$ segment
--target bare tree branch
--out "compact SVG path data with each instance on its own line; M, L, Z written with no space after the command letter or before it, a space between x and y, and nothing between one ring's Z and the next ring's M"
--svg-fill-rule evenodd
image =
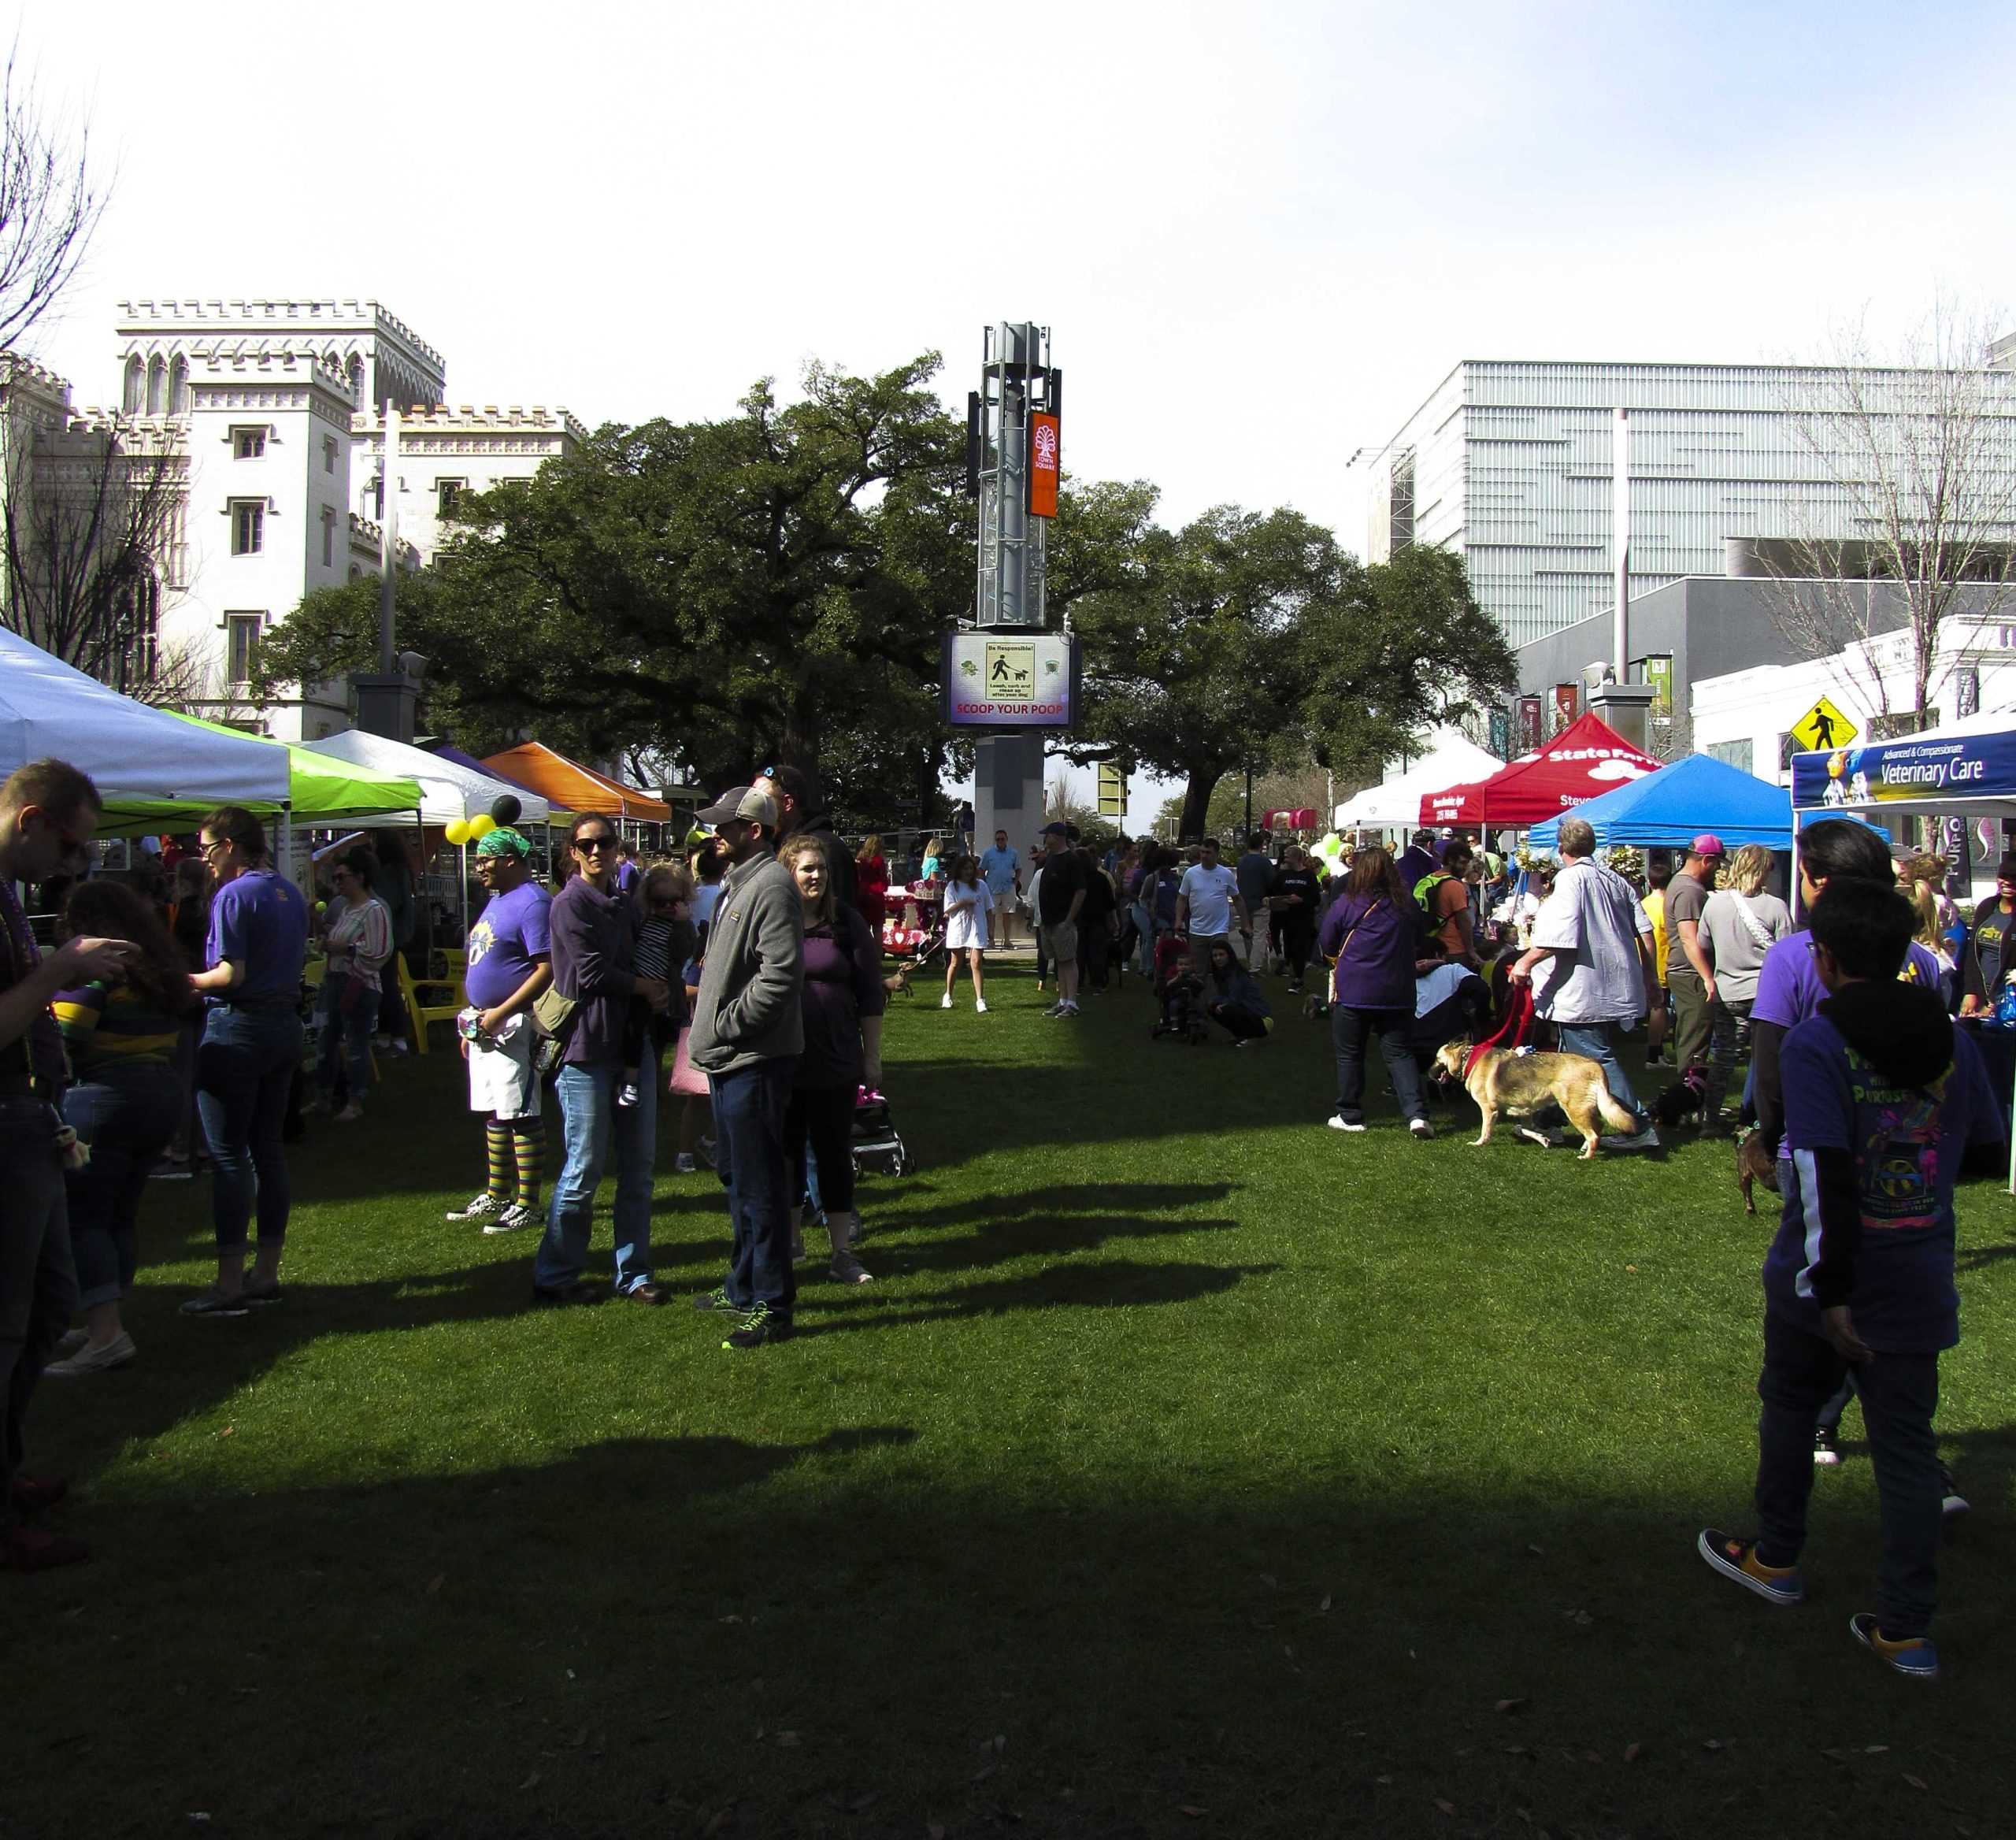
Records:
M109 191L95 182L91 171L89 121L72 124L47 111L32 80L17 68L17 51L10 48L0 80L0 347L12 347L47 311L75 276L105 210Z

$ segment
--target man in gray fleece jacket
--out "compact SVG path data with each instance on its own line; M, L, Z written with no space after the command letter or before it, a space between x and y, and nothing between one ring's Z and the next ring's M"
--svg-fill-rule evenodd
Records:
M738 787L698 815L713 825L731 862L712 919L688 1046L691 1062L710 1075L716 1124L717 1168L728 1194L733 1237L730 1268L724 1284L695 1301L695 1308L738 1319L723 1347L747 1350L789 1338L796 1290L791 1252L795 1198L789 1193L784 1126L798 1057L802 1048L803 922L802 903L791 874L775 860L777 807L766 794Z

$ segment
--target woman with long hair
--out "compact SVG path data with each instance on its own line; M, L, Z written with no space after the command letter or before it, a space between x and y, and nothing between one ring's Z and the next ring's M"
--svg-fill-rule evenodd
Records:
M338 859L330 871L334 896L324 914L325 971L317 996L317 1098L312 1107L327 1110L333 1103L339 1069L346 1083L346 1103L335 1115L335 1123L354 1122L363 1116L362 1099L371 1081L372 1033L380 1013L383 970L393 955L393 923L387 906L374 892L380 866L372 850L359 845Z
M272 866L261 822L243 807L221 807L209 814L201 826L201 853L215 881L203 969L190 982L210 1005L198 1060L198 1109L215 1169L212 1208L219 1264L215 1285L180 1306L185 1314L206 1317L243 1317L250 1306L280 1304L279 1272L291 1208L291 1186L282 1137L291 1081L301 1061L303 1035L297 1012L309 928L308 907L298 888ZM257 1205L258 1243L254 1271L244 1271L246 1238Z
M879 945L882 938L886 913L889 872L879 835L872 833L865 837L855 857L857 907Z
M830 883L828 857L818 837L802 834L788 841L780 857L799 892L805 928L802 1003L804 1044L797 1063L783 1133L791 1163L789 1195L806 1196L807 1158L813 1163L830 1240L832 1276L845 1284L867 1282L869 1277L852 1249L861 1237L850 1138L857 1089L880 1086L882 1021L887 1000L880 976L880 949L857 911L839 902Z
M993 905L991 892L980 874L977 859L969 853L954 859L946 891L944 913L947 969L942 1009L954 1007L954 992L962 953L969 967L977 1013L986 1013L983 970L984 949L989 935L989 921Z
M935 834L925 843L921 862L919 877L920 881L928 882L940 874L945 865L943 855L944 847L942 837Z
M1342 890L1325 914L1317 944L1322 955L1333 964L1332 1029L1338 1079L1338 1102L1329 1128L1353 1133L1366 1130L1362 1107L1366 1044L1375 1037L1410 1132L1419 1140L1434 1136L1421 1096L1419 1071L1412 1049L1415 946L1412 903L1392 855L1376 845L1358 851L1344 877Z
M1714 1135L1721 1129L1719 1111L1747 1032L1764 959L1773 943L1794 931L1792 918L1785 902L1764 889L1773 867L1773 853L1755 843L1739 848L1727 862L1725 885L1707 896L1699 929L1707 937L1714 972L1715 996L1710 1005L1710 1053L1702 1111L1703 1135Z
M125 940L139 948L117 982L91 981L58 992L53 1004L74 1075L61 1102L65 1121L91 1148L89 1161L65 1174L68 1214L86 1328L72 1334L46 1374L61 1378L80 1378L125 1365L135 1358L135 1348L121 1320L120 1304L132 1288L137 1263L137 1217L150 1174L175 1133L186 1107L185 1089L176 1063L183 1018L198 1006L180 952L152 907L131 888L106 880L80 882L69 895L61 922L64 937Z

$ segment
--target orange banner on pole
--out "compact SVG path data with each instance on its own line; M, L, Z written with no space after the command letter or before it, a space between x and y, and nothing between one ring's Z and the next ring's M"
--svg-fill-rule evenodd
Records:
M1029 417L1028 514L1051 518L1056 517L1061 461L1061 423L1058 415L1036 411Z

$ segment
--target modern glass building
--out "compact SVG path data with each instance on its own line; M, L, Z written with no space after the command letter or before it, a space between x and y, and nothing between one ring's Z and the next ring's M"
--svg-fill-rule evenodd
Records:
M1618 406L1629 411L1631 592L1636 596L1684 577L1766 572L1755 558L1778 540L1854 541L1854 499L1813 454L1814 420L1839 402L1843 372L1788 366L1463 360L1458 364L1402 429L1370 457L1369 558L1378 562L1412 541L1447 545L1464 555L1476 597L1517 647L1613 606L1613 421ZM2005 443L2016 446L2016 375L2004 390L1998 372L1992 391ZM1898 382L1890 400L1908 410L1932 373L1873 373L1880 407L1885 375Z

